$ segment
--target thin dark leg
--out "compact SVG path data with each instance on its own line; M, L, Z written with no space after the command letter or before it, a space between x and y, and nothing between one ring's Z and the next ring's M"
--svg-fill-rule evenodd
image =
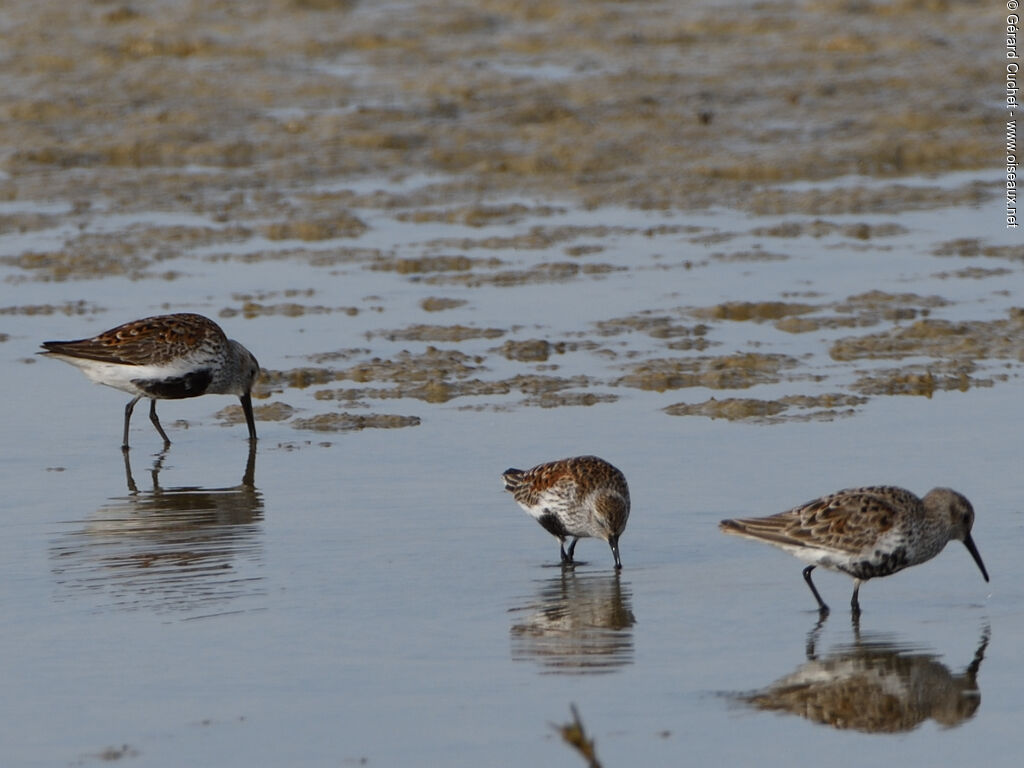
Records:
M851 600L851 612L855 615L859 615L861 612L858 596L860 586L862 582L860 579L856 579L853 594Z
M135 405L141 397L141 395L136 397L127 404L125 411L124 427L122 449L126 451L129 449L129 429L130 421Z
M151 421L163 439L165 444L165 447L170 446L171 442L164 431L159 421L156 411L156 400L151 398L150 419Z
M559 538L560 544L560 556L562 564L571 563L571 556L566 553L564 545L565 543L565 539L561 537Z
M573 563L574 554L574 550L577 543L580 537L574 537L569 546L568 553L568 561Z
M811 578L811 573L816 566L810 565L803 570L803 576L819 605L819 612L826 615L830 609L824 602L820 596Z
M615 570L621 570L622 568L618 545L618 536L611 536L608 541L612 551L615 563Z

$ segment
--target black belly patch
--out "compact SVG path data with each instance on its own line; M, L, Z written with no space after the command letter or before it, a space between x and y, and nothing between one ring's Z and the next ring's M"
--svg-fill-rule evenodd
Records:
M548 512L546 512L537 519L541 526L545 528L548 532L557 537L564 538L570 535L558 517Z
M851 563L849 567L843 569L851 576L863 580L890 575L907 567L909 563L906 548L898 547L891 552L880 555L876 561L862 561Z
M152 398L161 399L181 399L199 396L205 393L213 378L211 370L207 369L200 369L181 376L161 379L136 379L131 382Z

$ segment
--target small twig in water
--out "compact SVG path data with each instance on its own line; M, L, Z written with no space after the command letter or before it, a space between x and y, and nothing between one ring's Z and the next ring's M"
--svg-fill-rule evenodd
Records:
M578 751L587 762L588 768L602 768L596 754L595 743L592 738L588 739L575 704L570 704L570 708L573 718L572 722L561 725L551 724L560 734L565 742Z

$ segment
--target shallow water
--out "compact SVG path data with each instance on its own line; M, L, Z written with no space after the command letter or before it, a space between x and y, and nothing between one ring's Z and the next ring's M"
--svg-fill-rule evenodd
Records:
M923 176L938 142L944 170L978 165L973 134L976 22L893 6L926 46L909 45L875 8L771 6L758 14L725 4L631 5L628 18L607 6L549 3L548 17L495 1L487 9L400 2L392 23L369 4L334 4L344 20L295 1L261 9L155 3L134 8L17 4L6 10L14 47L0 74L17 96L0 131L21 131L0 173L0 340L7 386L0 404L5 535L0 541L0 749L3 765L467 765L583 765L557 732L575 706L604 766L676 764L778 765L1013 764L1022 749L1019 639L1024 631L1018 414L1024 356L1024 274L1019 237L1002 229L998 174L982 169ZM850 622L848 577L816 572L816 584L834 611L822 624L793 557L718 532L720 518L777 512L837 488L879 483L960 489L978 511L973 535L993 581L987 585L959 542L931 562L862 587L860 622ZM255 394L259 443L252 453L234 397L160 403L171 447L162 444L140 408L127 457L119 449L125 396L35 354L42 340L83 337L137 317L171 311L204 312L256 353L264 372ZM618 575L604 542L582 540L573 571L559 567L557 544L502 491L501 470L585 452L602 455L627 474L633 505ZM936 39L957 76L942 100L900 102L902 84L877 68L914 65ZM876 134L830 120L830 87L806 75L820 43L842 79L844 114ZM730 62L755 37L766 53L740 99ZM176 13L200 13L204 34L191 34ZM682 64L702 55L709 64L697 79ZM544 23L562 31L547 48ZM693 116L707 108L710 132Z
M5 749L11 765L45 765L128 756L143 764L419 764L425 759L451 765L577 762L551 725L568 722L575 703L605 765L705 760L788 765L795 756L774 746L784 739L803 757L827 750L841 765L894 758L952 765L962 759L1004 765L1019 746L1016 637L1024 630L1024 594L1015 575L1020 521L1014 414L1020 386L1017 360L979 360L973 374L1006 373L990 385L917 396L871 396L844 416L771 420L671 416L661 409L681 401L844 391L867 360L843 363L826 354L831 339L875 330L787 334L771 324L708 319L705 337L725 352L768 351L796 358L790 373L746 390L633 388L614 382L621 367L664 354L665 339L635 331L606 338L594 330L600 320L661 311L687 324L685 307L731 300L772 301L797 272L822 306L866 288L898 284L948 300L930 316L982 320L1006 316L1022 276L1016 264L994 284L934 276L949 267L920 244L924 230L943 242L950 211L899 215L914 241L861 250L842 241L787 239L787 259L741 264L707 257L717 246L655 235L614 234L601 258L625 268L542 285L439 287L399 273L347 268L336 273L295 262L222 265L182 256L175 281L19 284L19 304L55 305L86 294L107 310L82 316L14 312L5 321L8 393L3 405L9 447L3 469L8 508L3 550ZM232 398L161 403L160 412L174 444L165 452L145 418L136 418L128 466L118 446L124 398L32 353L41 339L83 335L166 306L212 313L272 371L307 365L309 355L357 346L359 360L424 352L429 346L462 351L489 381L532 370L559 377L588 376L576 389L614 397L591 406L539 407L515 390L437 402L402 396L340 403L309 396L352 381L300 389L276 385L260 403L287 402L298 414L280 421L260 420L258 449L250 458L243 424L222 424L214 414ZM717 520L741 513L772 513L840 486L895 482L921 492L941 483L963 490L978 510L975 538L994 581L988 586L956 542L934 562L864 586L859 628L845 615L850 579L822 573L818 586L836 609L821 628L795 561L773 549L719 535ZM556 566L557 544L501 491L503 468L583 452L597 452L622 467L631 483L634 512L622 544L623 572L615 576L605 544L583 540L573 573ZM381 312L254 317L221 312L241 285L315 286L303 302L331 307L371 301ZM446 341L393 338L376 330L414 327L424 296L466 297L469 303L445 312L445 325L502 329L498 337ZM342 411L415 415L417 427L319 432L295 428L300 416ZM715 232L729 212L678 215L606 211L603 218L642 230L657 222ZM519 362L499 354L509 337L578 340L579 347L544 361ZM814 706L799 715L771 696L791 676L814 679ZM858 696L886 713L880 720L831 714ZM537 254L501 249L502 260L526 270ZM981 209L957 214L990 243ZM733 242L750 226L771 226L772 220L745 219ZM563 218L585 224L592 214L568 211ZM700 267L661 266L684 256ZM870 277L843 262L871 263ZM529 219L500 233L527 231ZM866 731L902 733L896 741Z

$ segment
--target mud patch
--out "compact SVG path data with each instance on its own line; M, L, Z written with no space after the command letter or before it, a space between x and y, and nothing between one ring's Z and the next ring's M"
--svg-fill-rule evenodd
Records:
M443 350L429 345L422 353L403 351L391 359L375 358L338 371L335 375L336 380L351 380L357 382L383 381L400 383L419 382L442 379L465 379L483 370L482 357L470 355L456 350Z
M324 210L343 201L380 208L409 205L402 218L480 227L542 216L550 205L525 201L573 197L588 206L615 205L652 209L740 205L756 212L843 213L970 203L978 191L848 184L841 190L772 190L778 181L926 173L991 164L991 148L979 130L990 118L977 94L989 87L998 52L985 45L991 31L973 9L879 4L858 7L777 5L766 11L716 4L631 7L628 15L603 7L555 0L543 11L544 35L537 35L539 16L512 0L489 2L486 9L412 4L397 15L387 8L333 0L307 0L241 7L226 16L218 6L175 4L105 11L44 0L11 5L12 33L4 40L10 91L0 135L10 152L0 193L24 199L66 195L73 200L109 200L137 210L172 204L257 221L273 236L321 239L345 234ZM349 196L310 189L319 181L350 177L390 178L415 173L443 177L411 195L372 191ZM940 51L948 72L941 100L922 90L912 73L926 71ZM843 73L841 88L820 76L823 56ZM514 203L481 203L481 192L516 195ZM756 71L742 63L752 47L761 53ZM281 222L282 206L309 206ZM869 225L850 237L883 237Z
M436 312L459 308L468 304L467 300L459 299L436 297L429 297L420 301L420 305L423 310L429 312Z
M19 315L28 316L61 314L67 316L79 316L97 314L107 310L83 300L79 300L55 304L31 305L20 305L0 307L0 316L7 315Z
M584 276L598 276L618 271L625 271L624 267L607 264L564 262L548 262L525 269L511 270L503 270L488 274L472 273L452 275L438 275L424 278L424 282L435 285L451 285L456 284L468 287L478 287L489 285L504 287L513 287L564 282Z
M991 321L955 322L931 319L917 321L909 325L866 336L842 339L831 345L830 354L834 360L841 361L868 359L919 357L948 358L966 361L989 359L1009 359L1024 362L1024 310L1012 309L1008 319Z
M137 757L142 753L136 748L128 744L124 744L119 746L110 746L105 748L99 752L85 756L88 758L103 762L117 762L123 759L128 759Z
M553 345L545 339L532 339L521 341L507 340L501 349L502 354L508 359L523 362L546 362L552 352L564 353L565 349L564 345Z
M590 406L614 402L619 398L615 395L606 393L580 392L572 393L544 393L538 396L527 398L519 403L524 406L551 408L575 406Z
M566 209L562 207L542 206L529 206L519 203L499 205L474 205L442 210L421 210L399 213L397 219L416 223L431 222L442 222L452 224L460 224L472 227L481 227L496 224L515 224L529 217L530 219L564 213Z
M704 387L714 389L745 389L759 384L774 383L782 380L782 372L796 366L798 362L795 358L784 355L769 355L757 353L747 353L720 357L666 358L649 360L634 366L631 372L615 381L618 385L659 392L668 390L695 387Z
M595 328L597 335L605 337L637 332L643 333L652 338L669 340L668 347L677 350L692 350L701 351L718 344L706 338L711 327L706 324L685 325L670 315L648 311L624 317L614 318L596 323Z
M802 315L813 312L818 308L813 305L775 301L763 302L728 302L711 307L694 309L692 313L695 317L718 320L743 321L757 321L774 320L785 317Z
M882 320L897 321L916 318L919 314L925 316L934 308L948 306L951 302L939 296L922 296L911 293L894 294L879 290L874 290L851 296L836 305L837 312L872 316Z
M370 414L326 413L307 418L295 419L291 425L297 429L321 432L337 432L360 431L366 429L390 429L417 426L422 422L418 416L406 416L391 414Z
M22 214L0 215L0 236L12 233L22 233L41 230L50 229L58 225L61 221L60 217L41 213L26 213Z
M1012 274L1012 270L1007 268L994 268L969 267L958 270L934 273L935 277L942 279L971 279L978 280L1005 276Z
M361 311L356 307L346 306L330 307L322 305L303 304L294 302L271 304L264 304L253 301L245 301L239 309L225 309L220 313L220 317L231 317L239 315L249 319L270 316L297 317L308 315L333 314L338 313L353 317Z
M288 388L304 389L310 386L325 384L335 380L337 374L334 369L318 367L302 367L283 371L262 369L253 396L257 396L257 391L263 396L268 396L268 392L279 391Z
M442 256L434 256L395 258L379 257L370 264L369 268L376 271L392 271L402 274L416 274L459 271L457 272L469 271L479 267L494 268L503 265L502 260L491 258L472 258L465 256Z
M986 245L978 238L963 238L944 242L932 250L935 256L944 257L979 258L979 257L1004 259L1012 261L1024 261L1024 249L1018 246L1002 246Z
M783 189L761 189L750 196L751 209L761 215L784 215L798 212L806 215L823 216L842 214L886 213L896 208L903 210L916 210L961 205L980 205L993 197L990 185L975 183L952 189L938 186L911 186L894 182L883 187L852 184L826 190L795 191ZM891 236L904 233L888 228L879 230L869 229L852 230L857 239Z
M789 396L774 400L743 398L710 399L696 404L678 403L663 409L666 414L677 416L702 416L714 419L725 419L731 421L749 421L768 424L786 421L805 421L816 420L827 421L853 415L855 407L867 402L868 398L844 394L829 394L817 396Z
M778 330L789 333L803 333L815 330L873 326L885 322L892 323L928 317L933 309L949 305L950 301L938 296L922 296L910 293L894 294L878 290L874 290L849 297L844 301L822 308L821 311L831 310L834 314L817 314L812 317L784 317L774 324Z
M400 399L409 398L436 404L445 403L456 398L472 396L505 395L511 390L504 382L490 382L473 379L456 382L436 379L418 384L405 384L395 387L359 388L347 388L328 390L318 390L314 395L317 400L340 400L352 404L375 399Z
M421 382L406 382L394 387L362 387L318 390L315 394L316 400L337 400L352 403L377 399L393 399L410 398L432 403L445 403L461 397L500 397L517 392L528 395L521 403L534 405L555 403L561 398L566 404L586 398L582 395L568 395L562 394L565 389L585 389L596 384L590 377L580 376L566 378L538 375L521 375L509 378L488 381L477 378L458 380L452 380L441 374ZM595 402L609 402L610 395L595 395Z
M384 330L374 331L369 335L383 337L390 341L457 342L482 338L496 338L506 334L505 330L497 328L479 328L460 325L445 326L421 324L398 330Z
M292 417L295 412L294 408L286 403L275 402L254 407L254 417L257 424L257 433L259 422L269 422L286 421ZM216 412L214 416L219 419L222 426L232 426L246 423L244 413L240 405L235 404L226 407Z
M135 226L108 233L85 233L65 240L63 248L56 250L22 252L17 256L0 258L0 263L23 271L22 280L57 281L93 279L110 276L122 276L134 280L151 279L172 280L180 275L176 271L157 268L162 264L178 259L189 249L243 240L252 235L245 227Z
M286 421L292 417L295 413L296 409L290 405L282 402L275 402L257 406L254 409L254 416L256 421L277 422ZM238 408L230 414L234 418L238 418L242 409ZM240 414L243 418L239 420L244 420L244 414Z
M789 259L790 255L755 249L750 250L722 253L715 253L710 256L713 260L724 262L759 262L784 261Z
M838 235L850 239L863 240L907 234L908 230L901 225L895 223L871 224L867 223L839 224L820 219L811 221L792 221L768 227L759 227L752 230L752 234L761 237L792 238L807 237L819 238Z
M287 240L318 241L346 237L356 237L364 233L368 228L365 222L350 213L340 212L330 216L306 219L299 218L267 225L262 228L263 235L270 240Z
M863 374L851 385L851 389L865 395L905 395L931 397L936 391L958 391L965 392L974 387L994 387L994 380L990 378L977 378L971 375L976 367L972 363L963 364L946 361L938 361L935 365L926 366L912 365L897 369L887 369Z

